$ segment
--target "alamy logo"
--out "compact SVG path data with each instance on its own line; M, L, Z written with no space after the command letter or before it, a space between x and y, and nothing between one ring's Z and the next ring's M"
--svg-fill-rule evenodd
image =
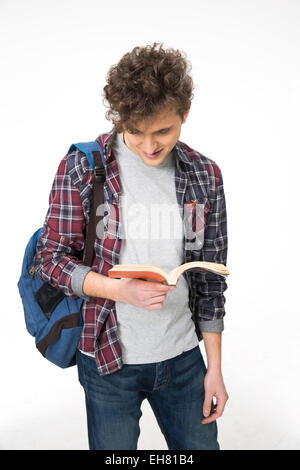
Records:
M120 196L120 216L119 227L117 227L117 212L118 208L113 204L109 204L109 211L105 210L107 206L105 203L98 206L95 215L101 218L96 227L96 237L100 239L107 238L115 239L116 238L124 239L128 238L138 240L155 240L162 239L164 240L185 239L185 248L189 250L198 250L202 248L204 239L204 205L196 202L186 203L183 210L176 204L159 204L155 203L148 205L141 203L132 204L128 207L125 196Z

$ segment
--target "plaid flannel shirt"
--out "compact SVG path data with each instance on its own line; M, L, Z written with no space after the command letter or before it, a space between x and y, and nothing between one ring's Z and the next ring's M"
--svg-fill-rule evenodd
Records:
M99 375L107 375L119 370L123 365L121 348L117 332L117 318L114 300L86 296L78 293L81 286L76 285L75 279L81 279L81 285L86 274L91 269L107 277L109 269L118 264L122 243L119 212L119 199L121 195L121 183L117 163L112 149L115 133L113 128L110 132L99 135L96 139L104 151L106 178L104 186L104 202L107 208L113 206L112 215L104 212L104 239L95 239L93 263L91 267L84 266L77 254L85 247L85 228L88 223L94 173L85 155L77 149L63 157L58 168L49 197L49 205L44 224L44 229L38 241L35 259L35 267L41 279L62 290L67 296L74 297L79 296L83 298L82 313L84 324L78 348L85 352L95 354ZM176 144L175 185L178 204L182 211L185 206L196 202L202 204L204 209L204 235L201 249L187 247L183 236L183 263L194 261L207 261L227 264L227 226L226 207L222 175L216 163L178 140ZM199 341L203 339L201 331L216 331L216 323L219 325L217 331L223 330L223 323L225 298L223 293L228 288L224 277L186 270L183 274L188 284L189 290L189 306ZM108 227L113 227L112 234L108 233Z

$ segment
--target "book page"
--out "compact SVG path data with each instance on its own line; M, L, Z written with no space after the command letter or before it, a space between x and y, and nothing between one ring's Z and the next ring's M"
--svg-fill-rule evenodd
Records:
M190 270L201 272L211 272L220 275L225 279L229 273L228 269L224 265L219 263L201 261L192 262L186 263L174 269L169 273L168 278L168 282L173 285L176 284L179 277L183 272Z

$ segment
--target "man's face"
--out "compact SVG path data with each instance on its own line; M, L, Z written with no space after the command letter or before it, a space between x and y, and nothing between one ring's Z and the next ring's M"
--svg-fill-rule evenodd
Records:
M145 164L149 166L159 166L166 158L172 150L179 138L181 131L181 126L186 120L189 110L185 113L183 121L174 109L165 108L154 118L150 118L144 121L141 121L130 128L131 129L120 133L121 139L124 136L125 143L130 150L140 157Z

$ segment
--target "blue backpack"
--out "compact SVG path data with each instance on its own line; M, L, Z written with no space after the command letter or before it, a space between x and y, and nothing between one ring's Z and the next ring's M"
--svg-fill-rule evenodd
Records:
M65 295L63 291L40 279L34 268L34 257L36 253L36 247L39 237L43 234L44 227L40 227L31 237L26 247L23 260L21 275L17 284L23 305L26 327L28 332L35 337L35 343L37 348L46 359L62 368L66 368L76 364L76 351L83 325L81 310L83 299L79 297L73 298ZM105 178L105 164L103 152L97 141L72 144L68 152L69 153L77 148L85 154L94 172L94 180L90 215L84 252L77 257L83 259L84 264L88 266L92 265L96 227L103 216L96 216L96 208L103 203L104 196L103 189Z

